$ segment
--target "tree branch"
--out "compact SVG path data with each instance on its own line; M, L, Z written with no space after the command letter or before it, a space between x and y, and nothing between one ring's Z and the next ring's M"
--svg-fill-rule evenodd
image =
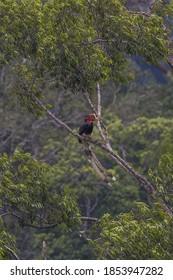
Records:
M27 223L23 223L23 226L26 226L38 229L48 229L53 228L59 225L58 223L53 224L49 225L36 225ZM6 212L8 213L4 213L0 215L0 218L4 217L10 215L8 216L13 216L20 220L23 219L20 216L12 212ZM87 216L87 217L85 216L84 218L82 215L81 220L84 221L97 221L98 219L96 218ZM97 200L96 198L96 202L97 204ZM93 209L92 207L92 209L91 212ZM95 204L94 205L95 207Z
M85 142L91 143L101 148L102 150L107 152L113 160L117 162L121 167L135 178L139 183L139 184L143 186L147 192L149 194L156 197L156 192L154 188L150 182L141 175L136 172L129 164L113 151L111 147L108 146L110 145L103 144L97 140L96 140L92 138L86 138L73 131L71 128L58 118L49 110L45 107L43 103L36 97L34 93L30 90L27 91L27 83L24 78L21 71L19 71L21 80L19 80L19 82L24 94L29 95L34 102L44 111L46 112L48 116L52 119L59 125L60 125L66 129L70 134L79 139L80 139ZM172 212L162 200L161 203L163 207L163 208L167 213L168 215L173 216Z
M84 94L87 100L91 107L91 108L96 115L98 114L96 109L93 104L91 100L88 92L84 92Z
M16 260L20 260L16 253L10 248L6 245L3 246L7 249L5 250L8 250L9 251L12 256L13 254L13 256Z
M97 81L97 102L98 102L97 106L97 110L98 118L101 118L101 96L100 85Z
M89 92L85 92L84 94L91 108L96 115L97 116L100 118L101 118L101 110L99 105L98 105L100 113L100 115L98 112L92 102L88 93ZM97 123L97 125L100 135L105 143L105 138L101 128L100 122L101 123L103 124L103 121L99 120ZM99 102L98 102L99 104L101 103ZM98 84L99 86L99 83ZM98 97L98 94L97 95Z
M108 131L105 125L104 124L103 120L101 119L102 120L98 121L98 128L101 136L104 141L105 144L107 148L112 151L112 148L110 144ZM101 94L100 85L101 84L97 83L97 94L98 110L98 117L101 118ZM104 133L102 129L102 127L104 129Z
M106 126L104 124L103 120L101 118L101 96L100 85L101 84L97 83L97 98L98 102L97 100L98 105L97 106L98 110L96 110L96 109L92 102L88 93L89 92L85 92L84 94L90 106L93 111L100 119L97 123L98 128L100 135L102 138L106 146L111 150L112 150L109 140L109 136ZM104 129L105 133L104 135L102 128Z
M90 217L81 217L81 220L86 221L90 221L97 222L98 220L98 218Z
M47 256L47 245L45 240L43 240L42 243L42 254L43 260L46 260Z
M16 217L17 219L21 219L21 217L20 216L16 214L11 212L6 212L8 213L4 213L0 215L1 218L5 216L9 216L8 215Z
M64 127L66 129L74 136L81 139L82 140L87 142L92 143L99 147L103 150L107 152L118 164L130 174L137 179L137 180L146 190L150 195L156 195L156 192L154 188L143 176L139 174L125 161L119 156L107 147L97 140L91 138L87 138L83 137L76 133L69 127L63 122L56 117L55 117L53 113L50 112L34 94L30 93L31 96L34 101L57 123ZM173 214L171 210L169 210L169 209L163 201L162 204L162 205L165 211L171 216L173 216Z
M64 123L55 117L38 99L35 95L32 94L33 99L37 102L38 105L42 107L47 113L48 115L54 119L54 121L63 126L74 136L84 141L95 144L95 145L100 147L100 148L108 153L118 164L130 174L137 179L137 180L146 190L148 194L152 195L156 195L156 192L153 186L141 175L136 172L128 163L115 153L107 147L97 140L91 138L87 138L83 137L76 133ZM172 212L163 201L161 203L163 207L163 209L169 214L167 215L173 216L173 214Z

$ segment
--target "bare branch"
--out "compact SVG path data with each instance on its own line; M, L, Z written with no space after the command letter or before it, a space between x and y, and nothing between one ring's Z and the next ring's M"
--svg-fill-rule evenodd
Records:
M47 256L47 245L45 240L43 240L42 245L42 254L43 260L46 260Z
M88 92L84 92L84 94L87 100L91 107L91 108L96 115L97 115L97 111L93 104L91 100Z
M23 223L23 226L26 226L31 227L37 229L50 229L55 227L59 225L58 223L51 224L47 225L38 225L26 223ZM9 215L12 216L13 216L19 219L20 221L22 218L20 216L12 212L8 212L8 213L1 214L0 216L1 218ZM97 218L86 216L88 217L81 217L81 220L84 221L95 221L99 220ZM94 205L91 210L92 211L93 211L93 207L95 207L98 201L96 198L96 201Z
M98 218L90 217L81 217L81 220L86 221L90 221L97 222L98 220Z
M27 223L24 223L23 226L26 226L31 227L37 229L50 229L55 227L58 226L58 223L49 225L45 225L41 226Z
M98 102L97 106L97 110L98 118L101 118L101 96L100 85L97 81L97 102Z
M99 197L96 197L95 202L92 206L90 210L90 213L95 209L98 204L99 199L97 198Z
M10 248L6 245L3 246L12 254L10 255L14 255L13 256L16 260L20 260L16 253Z
M11 212L6 212L8 213L4 213L0 215L1 218L5 216L10 216L8 215L16 217L17 219L21 219L21 217L20 216L16 214Z
M40 229L49 229L54 228L60 224L56 223L54 224L41 226L37 225L29 224L24 224L24 226L33 227L31 228ZM81 217L82 222L83 221L88 221L95 222L99 219L94 217L90 217L86 216L88 217Z
M110 144L108 131L102 119L99 120L97 124L98 126L99 131L102 138L103 139L106 146L107 147L111 150L112 150L112 148ZM101 118L101 94L100 85L101 84L97 83L97 94L98 110L98 117ZM104 129L104 133L102 129L102 127Z
M152 11L151 11L148 13L141 11L142 12L138 11L139 12L135 11L134 12L130 10L129 9L129 13L133 14L137 14L142 16L149 17L151 15Z
M22 80L18 81L20 82L21 89L23 90L24 94L28 94L32 99L42 110L46 112L49 117L54 120L57 124L62 126L63 127L72 135L77 138L82 140L84 142L91 143L99 147L110 155L113 160L117 162L120 166L135 178L139 183L142 186L146 189L147 193L151 195L156 197L156 192L154 188L150 182L141 175L136 172L129 164L113 151L108 141L109 145L103 144L97 140L90 138L86 138L73 131L69 126L54 115L51 111L47 109L44 105L35 95L31 90L27 91L27 84L21 72L20 71L20 75L22 79ZM163 207L163 209L169 214L167 215L173 216L172 212L162 200L161 203Z
M107 147L100 142L91 138L87 138L83 137L76 133L69 127L63 122L54 116L42 103L35 95L31 93L31 96L36 102L50 117L54 119L55 122L59 124L65 128L74 136L81 139L82 140L87 142L92 143L100 147L102 150L107 151L110 156L124 169L130 174L137 179L137 180L146 190L150 195L156 195L156 192L154 188L143 176L139 174L125 161L119 156ZM162 202L162 205L166 211L170 216L173 216L173 214L171 210L166 206L164 202Z
M96 110L95 106L94 106L88 93L89 92L85 92L84 94L91 108L96 115L100 118L101 118L101 95L100 86L98 82L97 84L97 93L98 103L97 101L98 105L98 110ZM100 119L97 123L98 128L100 135L107 146L108 147L111 149L111 147L109 141L109 137L107 129L102 119ZM102 130L102 126L103 127L105 131L105 136Z
M99 109L100 113L100 115L99 117L98 112L92 102L88 93L89 92L85 92L84 94L91 108L96 115L100 118L101 116L101 109ZM99 120L97 123L97 125L100 135L102 138L105 143L105 138L101 128L101 123L103 123L103 121ZM99 104L101 103L101 99L99 103ZM98 84L99 86L99 83ZM100 89L100 86L99 87Z
M100 118L100 119L97 124L99 132L105 144L106 144L107 141L106 136L103 132L102 127L104 127L104 124L102 120L101 119L101 96L100 85L97 81L97 106L98 118Z

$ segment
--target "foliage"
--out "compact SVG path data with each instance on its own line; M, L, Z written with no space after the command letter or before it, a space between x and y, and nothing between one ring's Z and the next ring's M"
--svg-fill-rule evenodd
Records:
M11 259L11 255L8 250L7 250L5 246L6 246L11 249L14 250L16 250L15 238L8 230L8 229L3 226L3 222L1 216L0 218L0 260L7 259Z
M72 139L70 136L65 139L65 147L59 151L55 161L57 162L52 169L52 183L55 188L59 188L59 186L64 184L68 186L73 192L76 196L83 216L95 216L97 217L103 215L107 210L111 213L119 213L122 211L128 212L131 208L134 201L139 199L139 190L134 184L132 178L127 178L120 168L114 166L109 157L105 157L105 155L102 151L98 150L94 147L91 147L97 155L99 159L109 171L117 177L116 188L114 183L112 187L110 187L103 182L99 180L97 176L94 172L92 168L88 163L84 153L82 145L76 145L76 139ZM96 127L94 131L95 137L97 134Z
M140 164L144 171L146 171L147 166L154 166L159 159L161 155L169 151L171 153L173 150L172 141L171 141L173 133L172 124L173 124L172 119L162 117L158 117L149 119L145 117L140 117L133 122L132 122L127 126L122 124L117 127L118 133L115 131L112 131L111 137L112 139L118 134L117 138L117 146L124 147L124 152L127 156L126 157L128 161L133 162L137 166ZM114 125L114 122L109 124L110 128ZM153 151L156 153L153 156Z
M152 82L145 84L146 76L120 87L117 94L114 82L118 84L129 81L134 73L139 71L128 57L140 55L141 59L156 65L163 60L167 60L170 53L170 43L169 36L171 28L167 24L173 13L172 5L162 5L161 1L155 1L152 14L148 16L133 13L127 9L125 1L113 0L73 1L32 0L2 1L0 3L0 65L2 66L0 76L0 132L1 145L0 168L0 213L3 219L0 226L0 258L10 258L8 250L4 250L4 244L16 251L13 233L16 237L22 258L41 258L39 253L43 237L47 241L49 258L54 259L86 259L91 258L91 250L86 241L87 231L92 225L88 222L81 223L81 215L101 218L94 228L92 245L99 259L109 258L136 259L140 258L157 259L172 258L172 235L171 231L172 221L157 204L153 209L142 203L135 204L135 200L148 202L147 195L138 187L132 178L117 166L113 166L112 161L96 148L95 151L104 166L118 178L111 189L97 179L83 154L83 148L62 129L57 130L33 101L30 92L40 100L45 98L44 102L48 108L50 103L54 105L52 111L68 124L76 131L86 113L90 111L88 104L84 101L83 92L87 90L95 101L95 86L97 81L102 84L104 116L114 148L138 170L145 174L151 166L150 174L159 196L172 208L171 170L172 166L171 155L165 155L160 161L158 170L155 169L156 163L163 153L172 152L172 82L170 77L166 87L157 85ZM98 131L94 128L94 137L99 137ZM79 237L79 226L84 238ZM114 221L110 215L117 215ZM23 148L24 152L17 148ZM24 226L30 226L29 230ZM27 244L23 245L25 239Z
M159 117L164 117L171 120L172 115L173 97L172 88L173 84L172 75L170 72L170 76L164 74L155 67L152 68L152 71L141 71L137 60L135 63L132 63L132 67L134 70L135 76L135 80L132 81L122 86L117 86L112 82L104 86L102 90L103 91L104 105L104 112L106 120L111 120L114 118L109 113L114 111L114 115L117 115L124 125L128 125L133 122L140 117L145 117L149 119ZM157 80L164 76L165 83L159 83ZM155 77L158 72L160 74L156 80Z
M125 6L123 2L118 0L86 1L80 0L76 1L72 0L68 1L47 1L33 0L29 2L25 0L17 1L7 0L9 1L1 1L0 8L1 12L0 16L1 32L1 63L8 63L17 61L13 65L25 65L30 73L31 70L34 81L41 82L49 77L54 77L56 86L61 86L75 90L88 90L93 91L96 82L104 82L112 77L117 81L127 81L129 76L126 71L127 60L127 56L138 54L151 63L155 63L167 58L169 41L168 35L169 31L165 30L164 25L164 18L154 13L149 17L144 17L140 15L131 13Z
M16 114L16 110L9 108L9 100L8 103L8 117L4 110L1 117L8 119L8 124L17 119L15 127L18 138L13 137L12 140L17 146L22 140L23 134L28 140L25 149L31 151L45 161L51 163L52 167L45 165L46 169L50 170L47 175L43 172L44 177L39 180L43 181L46 175L46 183L49 188L48 196L53 196L58 193L67 186L71 190L70 194L76 195L82 216L89 215L96 217L100 217L106 213L113 215L121 213L128 213L134 206L134 201L142 200L147 201L146 195L138 189L135 182L124 172L119 167L114 167L113 171L117 179L115 186L109 188L99 181L89 166L84 155L82 146L76 144L76 140L69 136L65 136L64 131L60 130L58 134L55 128L44 118L36 120L35 117L30 119L30 115L23 114L23 119L20 119L20 114ZM164 144L168 151L171 146L172 140L170 112L171 102L171 94L168 85L161 87L154 85L152 81L147 87L146 92L144 87L137 84L135 90L131 89L131 96L128 92L124 93L122 89L114 105L108 106L112 97L112 92L107 91L107 95L104 95L104 102L107 109L106 115L108 127L112 142L122 155L124 148L129 161L136 166L136 157L139 159L138 168L143 168L143 155L144 149L140 149L134 140L134 137L140 143L144 143L145 152L150 152L151 159L150 166L154 158L156 163L159 154ZM49 252L48 258L60 259L71 258L91 258L91 254L86 243L81 242L79 237L72 233L65 233L56 228L51 230L40 230L33 233L26 228L20 229L9 229L16 235L17 230L18 242L18 248L20 248L22 258L26 257L37 259L43 237L47 239ZM75 112L70 108L74 101L72 96L63 92L64 96L60 94L61 98L61 113L64 118L70 121L72 126L76 127L80 125L79 116L82 119L80 108L86 109L82 99L75 99ZM145 113L145 109L151 101L152 94L154 94L152 103L154 110L151 114L151 119L147 118L147 114L141 121L139 116ZM110 169L113 167L110 159L105 157L103 153L98 150L96 152L104 166ZM157 155L152 147L153 136L158 127L162 127L158 135L158 150ZM125 101L125 106L124 110L130 112L127 117L127 123L124 122L122 104ZM85 231L92 226L88 223L83 225L81 229ZM146 102L142 102L140 106L141 99L141 95L144 96L143 90L146 93L145 98ZM30 206L33 213L39 213L40 209L36 209ZM93 137L98 137L97 129L94 127ZM28 246L24 245L22 241L28 237ZM69 249L68 254L64 246L68 241ZM55 97L52 90L50 94L53 101ZM115 117L114 106L116 105L116 113L120 117ZM144 130L139 128L142 121ZM37 195L37 202L40 201L40 195ZM149 140L146 136L146 132L150 134ZM158 117L162 111L162 118ZM8 141L5 147L9 148ZM149 167L148 160L145 166ZM69 244L78 244L75 247ZM28 249L29 245L34 249ZM82 255L79 257L79 249ZM134 100L136 106L132 105ZM37 160L35 164L40 164ZM39 225L38 219L36 224ZM133 86L136 82L132 82ZM167 137L159 137L162 135ZM25 191L23 195L25 198Z
M173 259L172 249L173 247L172 238L172 233L173 219L168 215L164 211L159 203L154 203L152 207L150 207L146 204L142 202L136 202L134 208L127 214L121 214L113 218L109 214L105 214L93 227L91 231L92 235L92 239L89 240L93 247L97 259ZM172 193L172 183L173 179L172 175L173 161L173 156L170 154L164 154L160 160L158 166L154 171L150 170L149 174L152 178L156 187L157 195L165 201L171 210L173 206Z
M71 232L68 231L63 229L59 229L57 232L57 229L53 229L51 232L45 231L35 235L34 237L35 237L33 241L33 248L36 252L40 252L40 254L37 255L37 259L41 259L41 255L40 248L40 240L46 240L47 246L47 251L48 259L55 260L79 259L90 259L92 254L92 252L85 237L79 236L79 232L75 230Z
M8 128L15 128L16 133L14 133L12 138L3 145L7 150L11 147L19 145L23 139L27 139L25 150L28 150L44 161L51 163L52 167L45 165L46 169L50 170L47 175L43 172L44 177L39 180L43 181L46 175L46 183L49 188L48 196L54 196L67 186L70 190L70 198L72 193L76 195L82 216L84 216L88 214L95 217L100 217L106 213L113 215L121 213L128 213L134 206L134 201L147 201L146 195L138 189L135 182L124 172L119 167L114 167L113 171L118 180L113 187L109 188L99 181L89 166L84 155L82 146L76 144L76 140L66 135L62 129L58 132L53 125L47 122L46 118L37 119L26 113L21 116L17 111L17 108L10 107L10 99L6 100L4 95L3 99L6 103L6 107L2 109L2 119L5 121L1 123L2 131ZM125 151L129 161L138 169L155 165L152 159L156 162L160 154L165 151L169 151L172 144L172 136L171 129L172 125L171 114L171 85L161 86L155 85L152 80L146 87L132 81L129 85L130 93L123 87L118 95L115 103L111 102L112 98L112 91L107 84L104 93L104 102L106 109L105 115L112 143L121 155ZM18 239L18 247L21 251L21 255L24 259L27 257L37 259L43 237L47 239L49 251L48 258L61 259L70 258L91 258L91 254L86 243L81 242L77 234L69 233L65 233L57 228L45 231L40 229L33 233L26 228L10 229ZM58 113L72 125L76 130L82 120L81 110L89 110L85 103L81 97L74 100L71 94L63 91L59 93L60 101L60 108L54 103ZM105 157L103 153L98 150L96 152L103 165L111 170L113 168L111 160ZM152 146L155 139L153 136L159 127L161 128L158 134L158 150L156 154ZM144 166L143 155L144 151L150 155L150 166L148 161ZM52 90L49 97L51 101L56 100L56 93ZM85 231L92 226L88 223L83 225L81 229ZM137 145L134 139L137 139L139 144L144 143L143 149L139 149L140 145ZM94 127L93 137L98 137L97 129ZM40 209L31 208L31 212L39 213ZM64 244L69 243L69 248L68 255ZM150 105L154 109L148 113L146 110ZM27 238L28 245L23 246L23 240ZM125 119L123 110L129 112ZM37 202L40 201L40 195L37 195ZM136 166L136 158L138 158L138 166ZM141 102L141 96L146 101ZM143 130L139 129L143 123ZM141 113L145 118L140 118ZM70 244L78 244L75 247ZM40 164L37 160L35 165ZM163 117L158 117L161 113ZM166 149L160 149L164 146ZM146 137L148 132L149 138ZM36 224L39 225L38 219ZM23 195L25 198L25 191Z
M76 227L80 222L80 216L78 207L76 203L75 199L67 188L59 189L57 193L49 191L50 185L49 176L50 168L46 163L41 163L33 158L29 153L24 153L20 150L16 150L10 158L5 154L0 156L0 171L1 169L0 178L1 185L0 194L0 203L1 209L0 209L7 224L18 222L21 227L25 226L38 227L64 226L68 228ZM8 218L12 216L12 220ZM1 234L5 234L4 230Z
M164 200L171 210L173 210L173 189L172 185L173 177L173 154L167 153L168 154L164 154L159 161L157 169L151 169L149 170L149 174L153 181L157 191L157 195Z
M96 259L118 259L127 260L131 259L135 260L144 259L173 259L172 248L173 248L172 237L172 230L173 222L171 218L161 209L160 205L156 204L151 208L144 203L138 202L133 210L128 214L123 214L118 216L113 219L108 213L104 215L95 226L93 233L93 240L89 239L93 247Z

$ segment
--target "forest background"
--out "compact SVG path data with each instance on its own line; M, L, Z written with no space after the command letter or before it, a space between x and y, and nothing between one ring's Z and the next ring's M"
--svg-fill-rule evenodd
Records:
M0 0L0 9L0 135L0 259L160 259L173 259L173 233L172 229L173 193L172 185L173 181L173 121L172 117L173 97L173 68L172 49L173 1L136 1L100 0L86 1L79 0L60 1L38 0L24 1ZM102 120L95 125L91 140L84 140L83 145L78 143L77 135L79 127L88 113L93 112L93 107ZM84 146L88 144L106 170L103 176L95 170L84 152ZM116 177L116 181L107 182L107 173Z

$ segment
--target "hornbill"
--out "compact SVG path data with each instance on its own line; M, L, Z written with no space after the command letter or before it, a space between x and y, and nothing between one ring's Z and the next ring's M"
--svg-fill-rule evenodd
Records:
M116 181L116 178L109 172L104 167L97 158L93 151L92 150L88 142L86 141L82 141L78 137L79 143L83 143L84 149L84 151L87 157L93 168L100 178L109 185L111 186L110 180L111 181ZM85 116L84 123L80 126L79 131L79 135L83 135L90 136L93 130L93 122L95 121L99 121L100 119L93 113L88 114L90 115Z
M84 123L80 126L79 131L79 135L83 135L90 136L93 130L93 123L94 121L98 121L100 119L93 113L88 114L86 117L85 115ZM79 139L79 143L82 143L81 139Z

